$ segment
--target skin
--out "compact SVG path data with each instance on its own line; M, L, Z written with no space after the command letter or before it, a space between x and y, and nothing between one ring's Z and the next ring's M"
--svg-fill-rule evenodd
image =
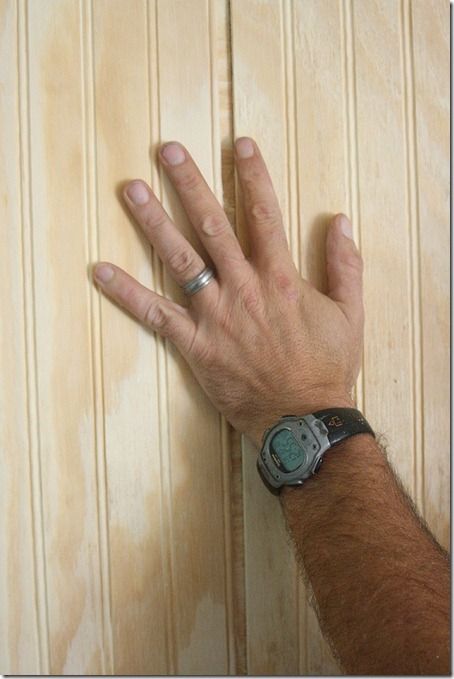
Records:
M189 299L186 308L147 289L120 268L108 263L97 263L93 274L102 291L157 333L170 339L183 355L212 402L234 427L260 445L264 431L286 413L302 415L330 407L353 407L352 390L359 371L363 342L362 260L352 238L351 222L342 213L333 218L326 240L327 292L326 296L300 277L289 252L279 205L260 151L253 139L241 138L235 143L235 162L242 191L251 252L247 259L224 212L186 149L174 142L162 146L160 160L181 201L200 240L216 268L217 278ZM299 488L285 488L279 497L302 570L313 591L321 626L345 672L353 674L449 674L449 566L447 557L420 520L395 477L381 448L369 434L350 438L327 453L319 473ZM149 187L139 179L126 185L123 198L177 284L182 285L200 273L206 263L177 229Z

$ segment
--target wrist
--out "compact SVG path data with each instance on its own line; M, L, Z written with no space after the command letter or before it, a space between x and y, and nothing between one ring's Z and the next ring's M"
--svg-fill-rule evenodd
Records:
M304 416L319 411L334 408L355 408L356 404L349 394L333 394L330 396L325 394L322 396L316 397L299 402L292 406L284 403L280 411L275 410L256 420L246 429L245 433L256 446L260 448L262 444L263 436L265 431L277 423L279 419L285 415L289 415Z
M281 500L286 501L298 500L301 496L306 495L309 487L311 497L316 493L321 493L325 497L331 484L336 484L336 487L347 488L351 480L353 470L357 479L364 473L365 478L373 467L375 474L380 467L382 473L387 473L388 465L385 455L374 437L365 432L354 435L345 439L325 452L323 463L315 476L307 480L304 485L305 492L301 492L303 486L282 486ZM364 487L365 494L370 493L370 488L365 482Z

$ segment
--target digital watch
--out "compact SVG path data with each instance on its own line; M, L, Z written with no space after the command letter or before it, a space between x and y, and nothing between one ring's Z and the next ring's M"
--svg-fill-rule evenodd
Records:
M277 495L283 485L300 485L318 471L326 451L348 437L362 433L367 433L375 436L373 430L359 411L352 408L333 408L302 416L287 415L282 417L278 423L264 433L263 444L257 462L258 471L267 488Z

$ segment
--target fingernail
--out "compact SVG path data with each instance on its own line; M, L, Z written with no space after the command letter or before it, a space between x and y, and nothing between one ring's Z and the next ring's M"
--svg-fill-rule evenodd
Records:
M141 182L134 182L127 187L127 194L130 199L134 204L139 205L143 205L147 203L149 199L149 192L145 185Z
M94 275L97 280L102 283L106 283L110 281L114 276L114 272L113 268L108 265L102 264L96 266L94 270Z
M168 143L161 149L161 153L164 158L170 165L175 166L181 164L185 159L185 153L183 149L179 144L175 143Z
M235 146L237 154L241 158L249 158L253 156L254 152L254 147L252 141L248 138L244 137L237 140Z
M353 234L352 225L350 221L345 215L341 214L337 216L337 220L340 226L343 235L350 239L353 239Z

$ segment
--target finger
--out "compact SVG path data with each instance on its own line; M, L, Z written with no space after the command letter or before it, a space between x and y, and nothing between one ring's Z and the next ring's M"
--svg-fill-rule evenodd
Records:
M201 174L195 163L187 151L179 143L171 142L162 147L160 154L163 165L182 202L189 219L213 261L221 278L229 278L243 267L247 266L247 262L227 216Z
M235 153L237 170L243 195L243 200L250 236L250 241L252 258L259 263L267 264L275 261L280 255L290 257L280 207L268 172L265 163L255 142L247 137L237 139L235 146Z
M100 262L94 268L94 278L106 294L145 325L162 336L167 337L185 354L188 350L192 343L196 328L195 323L187 309L149 290L124 271L110 263Z
M363 306L362 283L363 264L361 256L353 240L352 227L350 220L344 214L339 214L334 217L327 236L326 251L328 294L342 309L351 322L361 322L363 318Z
M201 257L174 224L150 188L142 180L134 180L125 187L124 194L125 200L129 208L174 280L181 286L188 282L202 272L206 265ZM217 281L213 281L195 295L191 302L199 303L215 297L218 286Z

